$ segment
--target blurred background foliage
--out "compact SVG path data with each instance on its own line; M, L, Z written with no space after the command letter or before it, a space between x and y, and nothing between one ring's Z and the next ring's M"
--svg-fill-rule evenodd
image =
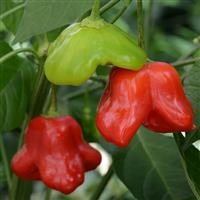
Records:
M170 137L166 137L166 143L162 145L163 138L158 138L152 134L152 136L148 137L145 130L142 131L143 138L137 137L128 149L121 150L106 143L100 136L95 125L95 115L99 100L108 79L109 67L99 66L93 79L79 87L63 86L58 88L58 109L63 114L69 114L75 117L80 123L83 129L84 136L88 141L93 142L100 141L103 156L103 161L98 170L87 174L85 183L69 196L65 196L58 192L52 191L51 200L71 200L88 200L101 180L101 176L106 172L111 162L111 155L113 155L115 170L119 178L115 174L112 178L100 199L103 200L135 200L134 193L139 200L146 199L159 199L190 200L195 199L189 187L185 176L181 177L184 173L175 143ZM198 38L200 34L200 0L143 0L144 10L146 50L150 59L168 62L174 62L178 60L183 56L187 54L200 45ZM22 47L31 47L39 54L48 47L48 43L54 41L55 39L66 26L65 25L56 29L40 35L34 36L24 42L12 44L23 13L23 8L13 14L0 21L0 41L8 43L14 49ZM115 22L116 25L132 35L132 37L137 38L137 20L136 1L132 0L131 4L124 14ZM9 161L16 150L19 136L20 128L16 125L13 129L3 132L3 138L6 145L6 151L8 155ZM5 200L8 189L7 187L4 166L0 156L0 199ZM46 189L42 183L35 182L31 199L34 200L40 200L45 199L45 195ZM24 2L16 0L0 0L0 14ZM111 21L124 4L122 0L102 16L108 21ZM180 68L177 68L180 74L184 78L193 65ZM156 192L154 185L162 185L162 178L166 181L168 186L163 188L159 188L156 194L150 194L151 191ZM144 145L149 151L154 161L157 159L158 163L153 163L146 161L150 158L144 152ZM159 162L165 162L160 158L166 153L168 157L163 157L170 160L167 166L163 167ZM178 168L173 173L175 181L169 178L170 170L166 170L172 168L177 165ZM150 167L153 171L146 180L142 175L148 172ZM33 61L33 56L27 55L20 58ZM187 95L191 96L197 91L191 92L189 88ZM157 146L156 141L162 142L160 144L163 148ZM195 55L200 57L200 51L196 51ZM94 80L97 76L101 78L101 81ZM190 145L194 138L190 138L188 146ZM138 147L137 143L143 144L143 147ZM199 95L198 97L193 101L200 101ZM138 176L132 175L135 170ZM174 150L173 152L168 152L170 148ZM137 185L141 188L136 191ZM0 46L0 51L3 51L2 46ZM191 80L186 79L186 84ZM197 110L200 104L196 104ZM155 147L149 146L148 142ZM109 2L105 0L101 3ZM157 150L160 154L155 153ZM165 197L161 196L166 193ZM185 153L181 155L187 156ZM148 170L145 166L149 166ZM129 180L125 179L129 176ZM182 189L177 191L179 187ZM132 151L132 156L129 155ZM197 177L200 177L198 173Z

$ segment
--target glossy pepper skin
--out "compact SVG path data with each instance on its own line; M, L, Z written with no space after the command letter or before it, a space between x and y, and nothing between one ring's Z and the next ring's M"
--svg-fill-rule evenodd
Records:
M51 45L49 49L48 56L45 65L45 73L48 80L53 83L59 85L80 85L86 81L94 72L98 65L112 64L123 68L135 70L139 70L146 61L146 54L141 48L137 47L137 44L124 32L114 25L110 24L106 22L102 19L92 20L88 17L81 22L72 25L65 29L55 41Z
M113 68L110 75L109 83L100 101L100 102L96 117L96 125L102 135L110 142L122 147L127 146L132 138L136 133L138 129L142 124L149 129L158 132L166 133L167 132L176 132L193 130L196 127L193 124L193 119L194 117L191 105L184 93L179 76L175 69L169 64L161 62L153 62L145 65L140 71L134 72L134 71L117 68Z
M182 86L181 80L175 68L168 64L160 62L150 63L147 66L147 70L149 74L150 79L151 91L151 96L153 100L152 103L152 109L149 115L145 120L143 124L148 128L154 131L163 133L168 132L172 132L189 131L194 129L196 125L193 125L193 120L194 116L191 105L189 101L185 95L184 90Z
M142 71L138 72L117 68L113 68L113 70L111 71L109 83L100 101L100 102L96 118L96 123L97 127L106 140L119 146L127 146L132 137L136 132L145 118L147 113L149 113L151 108L151 100L149 86L149 76Z
M27 128L23 147L17 153L13 158L11 164L12 169L16 175L24 179L31 180L41 180L49 187L67 194L75 190L84 180L84 173L97 167L101 161L101 157L100 153L85 142L82 137L82 131L78 123L70 116L53 118L49 118L40 116L33 119Z

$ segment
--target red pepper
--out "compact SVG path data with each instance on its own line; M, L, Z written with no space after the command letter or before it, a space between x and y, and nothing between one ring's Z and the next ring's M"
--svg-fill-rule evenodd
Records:
M147 66L147 70L149 74L151 87L151 95L153 104L151 112L147 118L144 122L144 126L154 131L163 133L168 132L174 132L189 131L195 129L195 125L193 125L193 119L194 117L191 105L184 93L184 90L182 86L180 77L174 67L166 63L157 62L155 63L149 63Z
M139 72L114 67L112 71L111 71L109 83L100 101L100 102L96 118L96 125L102 135L110 142L122 147L127 146L132 138L136 133L138 129L142 124L151 130L158 132L176 132L193 130L196 127L193 124L193 113L191 105L186 97L178 74L172 66L166 63L161 62L147 63Z
M149 85L149 76L142 71L138 72L127 70L122 70L119 68L113 68L110 75L110 80L108 85L101 99L98 110L96 118L96 125L100 132L105 138L107 140L119 146L127 146L129 142L140 126L146 117L146 114L150 112L151 106L151 101Z
M12 160L12 169L16 175L24 179L33 180L41 180L49 187L67 194L70 193L83 183L84 179L84 173L89 170L95 169L101 161L101 157L100 153L85 142L82 137L82 130L78 123L70 116L53 118L49 118L40 116L33 119L30 123L26 131L23 148L19 150Z

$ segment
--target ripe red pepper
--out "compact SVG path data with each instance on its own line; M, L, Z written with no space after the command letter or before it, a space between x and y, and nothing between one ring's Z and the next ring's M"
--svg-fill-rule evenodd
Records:
M151 130L164 133L167 132L176 132L193 130L196 127L193 124L193 113L191 105L184 93L179 76L174 67L166 63L161 62L147 63L140 71L133 71L114 67L112 71L111 71L109 83L100 101L100 102L96 118L96 125L102 135L110 142L122 147L127 146L134 135L142 124Z
M193 125L193 119L194 117L191 105L184 93L184 90L182 86L180 77L174 68L170 64L159 62L154 63L149 63L147 67L150 79L151 89L151 94L153 101L152 109L149 115L144 122L144 126L154 131L163 133L168 132L172 132L189 131L195 129L195 125Z
M17 153L13 158L11 163L12 169L16 175L24 179L33 180L41 180L49 187L67 194L70 193L83 183L84 179L84 173L97 167L101 161L101 156L99 152L93 148L83 140L81 127L79 125L72 117L68 116L64 117L50 118L40 116L33 119L30 123L26 131L24 143L23 147Z
M105 138L107 140L119 146L127 146L132 137L146 117L146 114L150 112L151 106L151 102L149 86L149 76L142 71L137 72L128 70L122 70L119 68L113 68L113 70L111 71L109 83L100 101L100 102L96 118L96 125L100 132Z

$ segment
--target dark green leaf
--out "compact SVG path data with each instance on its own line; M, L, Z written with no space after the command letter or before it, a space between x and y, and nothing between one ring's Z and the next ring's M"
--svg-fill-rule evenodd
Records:
M96 70L96 74L99 76L107 76L109 73L111 69L111 67L107 66L98 66Z
M13 33L15 34L19 23L23 13L23 8L21 8L11 14L4 18L3 21L7 28L9 30ZM18 1L10 0L1 0L0 3L0 12L1 14L6 12L20 5L25 1L23 0Z
M56 29L48 32L47 35L48 40L49 42L53 42L59 35L63 30L65 27L60 27Z
M188 133L186 138L184 148L186 148L192 144L194 142L200 138L200 77L200 63L193 65L192 67L185 76L184 83L183 81L186 94L190 100L191 101L195 116L195 121L194 121L197 127L197 128L195 131Z
M20 42L30 38L31 37L54 29L73 22L81 15L93 6L93 0L61 0L63 1L47 0L40 1L36 0L28 0L25 9L25 11L16 34L15 42Z
M17 56L14 56L5 62L0 65L0 126L1 130L10 130L19 126L24 118L27 107L29 100L33 82L34 74L35 76L35 71L32 64L28 61L24 59ZM0 47L2 50L0 56L7 53L12 50L6 43L0 43Z
M174 136L176 140L178 146L182 157L182 161L184 165L185 171L186 169L188 181L191 187L193 192L198 200L199 198L200 200L200 151L192 145L188 148L185 150L183 150L184 141L184 137L182 135L174 134Z
M184 200L193 196L192 192L188 185L183 168L181 164L179 153L174 141L172 137L169 137L158 134L153 133L143 128L138 131L137 135L133 138L132 142L127 148L119 150L114 155L114 166L117 174L122 181L129 189L133 194L134 196L140 200Z

